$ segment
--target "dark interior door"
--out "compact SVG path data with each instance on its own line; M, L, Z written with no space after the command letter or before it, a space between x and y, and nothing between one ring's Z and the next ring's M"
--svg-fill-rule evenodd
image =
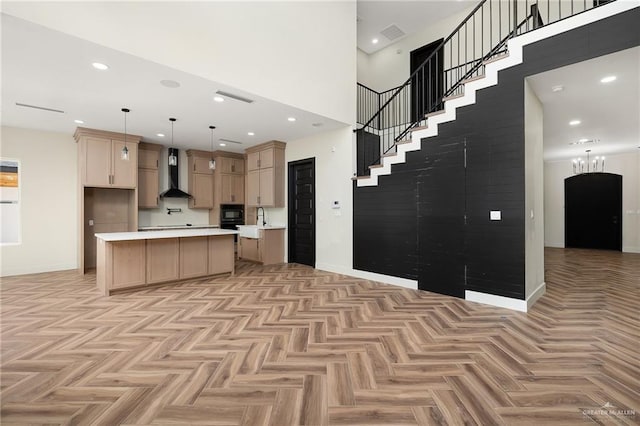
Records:
M575 248L585 248L615 250L622 251L622 175L608 173L584 173L565 179L565 246Z
M425 67L412 77L411 85L412 115L413 122L420 121L429 110L431 108L441 103L443 95L443 52L441 47ZM441 39L412 51L410 55L410 70L412 75L436 50L441 44L444 39Z
M418 289L464 298L465 287L465 205L466 177L464 165L464 139L456 138L444 138L428 143L423 143L421 152L425 158L425 164L418 178Z
M289 162L288 171L288 206L289 224L288 259L289 263L299 263L315 267L315 158L293 162Z

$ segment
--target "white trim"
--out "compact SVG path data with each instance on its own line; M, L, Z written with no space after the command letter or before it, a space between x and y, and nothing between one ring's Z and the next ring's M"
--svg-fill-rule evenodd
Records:
M3 268L1 277L5 277L23 275L27 275L43 273L50 272L57 272L69 270L77 270L78 268L77 263L62 263L64 264L42 265L29 265L29 269L21 268L15 269Z
M628 246L623 246L623 247L622 251L626 253L640 253L640 247Z
M544 295L546 291L546 283L542 282L529 296L526 301L527 303L527 309L530 309L540 297Z
M518 311L526 313L531 306L546 292L546 283L542 282L532 293L526 300L512 298L474 291L465 290L465 300L469 301Z
M465 300L484 304L518 311L523 312L527 312L527 300L517 299L494 295L475 291L465 290Z
M444 113L429 117L426 121L427 128L411 132L411 143L401 145L396 149L403 154L410 151L416 151L421 149L421 139L438 135L438 124L456 120L456 109L476 103L476 91L498 84L498 72L505 69L522 63L523 50L524 46L597 21L622 13L640 6L640 0L619 0L577 14L514 38L508 41L508 56L485 65L485 77L464 84L464 96L444 102ZM384 156L381 163L383 167L371 169L370 177L357 180L357 187L378 186L378 176L391 174L391 165L406 162L402 154L402 160Z
M558 242L545 242L544 245L544 247L555 248L565 248L564 243Z
M379 282L416 290L418 288L418 284L416 280L412 280L364 271L348 268L341 266L322 263L316 263L316 269L335 273Z

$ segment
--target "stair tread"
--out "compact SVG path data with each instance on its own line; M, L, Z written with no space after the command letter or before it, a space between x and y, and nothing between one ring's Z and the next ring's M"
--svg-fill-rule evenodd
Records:
M399 141L395 143L395 145L399 145L406 144L412 142L411 140L402 140L404 141Z
M392 152L394 153L388 153L383 155L383 157L385 157L389 158L395 156L399 155L398 154L397 152Z
M481 74L476 76L468 78L462 81L461 84L463 84L463 85L471 82L479 80L484 78L486 76L483 74Z
M381 164L376 164L374 165L370 165L369 168L370 169L380 168L384 166Z
M508 57L509 55L509 53L507 51L506 53L500 54L493 57L483 62L483 65L486 65Z
M452 100L463 97L464 95L464 93L460 93L460 94L451 95L447 97L443 98L444 103L445 102L451 100Z
M368 179L371 177L369 176L355 176L350 179L354 181L360 180L367 179Z
M411 132L427 129L429 127L425 125L426 126L417 126L411 129Z
M425 115L425 118L427 118L438 115L445 113L445 110L439 110L437 111L436 111L429 113Z

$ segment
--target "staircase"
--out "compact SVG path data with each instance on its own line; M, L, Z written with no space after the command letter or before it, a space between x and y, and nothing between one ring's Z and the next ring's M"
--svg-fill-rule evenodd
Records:
M358 94L366 93L365 102L359 99L358 106L366 105L371 111L371 105L382 105L366 122L367 109L358 111L358 120L364 122L357 132L359 148L366 140L379 142L373 155L358 150L358 176L354 177L358 187L377 186L379 177L391 174L393 164L404 163L407 152L420 150L422 139L438 135L439 124L456 120L456 109L475 103L476 91L498 84L499 71L522 63L523 47L529 44L634 8L640 4L638 0L605 1L601 0L482 0L473 10L409 78L403 85L376 98L359 86Z

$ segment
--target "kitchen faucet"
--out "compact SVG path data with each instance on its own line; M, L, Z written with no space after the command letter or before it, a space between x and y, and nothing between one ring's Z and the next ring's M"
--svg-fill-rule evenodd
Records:
M262 210L262 225L265 226L266 224L265 216L265 212L263 207L258 207L256 211L256 223L258 223L258 220L260 216L260 210Z

